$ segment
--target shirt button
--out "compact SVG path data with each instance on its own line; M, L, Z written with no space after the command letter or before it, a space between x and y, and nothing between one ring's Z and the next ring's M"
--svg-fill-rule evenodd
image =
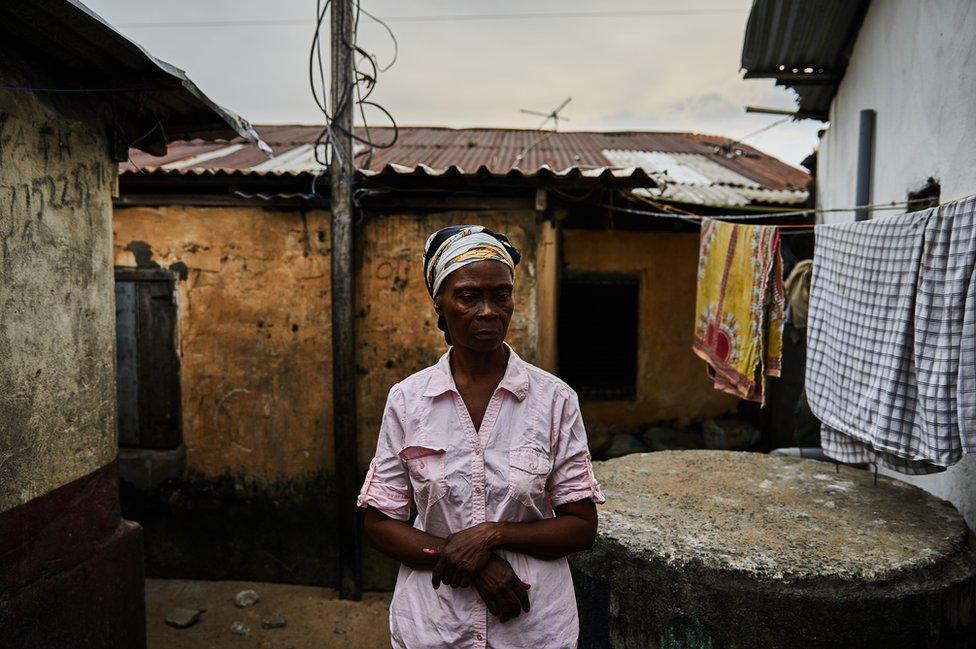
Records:
M425 463L422 459L419 463L419 467L420 469L424 469L425 467Z
M480 448L476 448L473 453L477 456L481 455L481 450Z
M482 491L480 486L475 486L473 490L475 494L480 494L481 492Z
M476 636L476 638L478 641L482 641L484 638L482 634L478 633Z
M536 469L536 463L531 463L529 468L533 470Z

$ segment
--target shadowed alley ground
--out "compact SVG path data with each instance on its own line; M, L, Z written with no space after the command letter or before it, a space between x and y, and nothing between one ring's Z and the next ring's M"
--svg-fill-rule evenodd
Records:
M223 649L233 647L252 647L264 649L372 649L389 647L388 612L391 593L366 593L361 602L348 602L337 599L336 591L326 588L254 582L146 579L147 632L149 649ZM171 628L165 624L166 614L176 607L205 610L196 624L186 629ZM252 588L262 599L249 608L237 608L232 601L237 592ZM287 627L276 629L263 629L261 620L279 611L287 621ZM233 622L240 622L250 630L247 636L234 635L230 630Z

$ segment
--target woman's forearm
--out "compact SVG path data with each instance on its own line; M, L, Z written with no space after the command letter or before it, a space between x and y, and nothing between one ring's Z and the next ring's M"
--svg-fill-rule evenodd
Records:
M364 528L368 541L378 551L413 569L427 571L432 570L438 558L423 552L423 548L439 548L443 543L443 539L419 530L404 522L386 516L370 506L365 513Z
M573 553L590 548L595 540L597 525L597 515L595 505L587 500L575 503L570 503L557 508L557 515L553 518L529 522L502 522L492 523L495 549L505 549L549 560L561 558Z

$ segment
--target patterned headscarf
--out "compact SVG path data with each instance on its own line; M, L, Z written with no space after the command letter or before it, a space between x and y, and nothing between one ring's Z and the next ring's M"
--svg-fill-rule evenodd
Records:
M423 255L425 284L431 297L435 297L446 277L453 272L468 264L486 260L495 260L507 265L514 275L514 269L521 259L520 252L512 245L504 234L495 233L485 227L477 225L448 226L432 234L427 240ZM445 320L442 315L438 320L438 327L444 332L447 343L452 344Z
M431 297L435 297L444 280L449 274L470 263L487 260L496 260L508 266L513 272L520 259L520 252L511 245L507 237L502 234L495 233L482 226L477 225L448 226L432 234L426 242L424 253L424 270L425 282Z

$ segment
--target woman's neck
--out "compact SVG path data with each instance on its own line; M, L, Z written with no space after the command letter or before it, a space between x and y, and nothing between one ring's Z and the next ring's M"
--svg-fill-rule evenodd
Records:
M450 359L451 371L457 384L466 384L493 380L496 382L501 380L507 368L509 351L506 345L500 344L497 348L484 352L454 345L451 349Z

